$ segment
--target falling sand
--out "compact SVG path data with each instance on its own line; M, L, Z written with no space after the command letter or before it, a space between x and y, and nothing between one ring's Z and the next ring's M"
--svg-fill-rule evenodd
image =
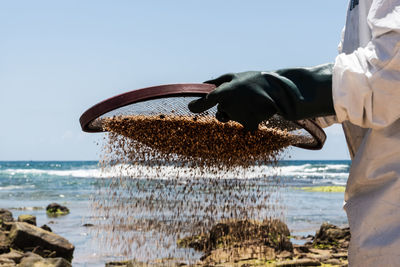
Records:
M98 232L104 240L103 244L126 257L144 261L150 261L166 257L176 257L190 262L200 257L193 250L178 248L177 240L183 237L207 232L216 223L225 220L283 218L284 209L280 194L281 185L274 169L285 148L294 143L294 137L286 131L261 125L256 132L246 132L241 125L235 122L222 123L209 116L148 115L106 117L103 123L104 130L108 132L103 150L102 168L113 179L105 179L97 195L93 197L93 210L101 219L97 224Z

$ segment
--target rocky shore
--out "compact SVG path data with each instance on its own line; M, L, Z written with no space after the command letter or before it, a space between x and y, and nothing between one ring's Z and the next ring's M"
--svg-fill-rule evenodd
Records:
M34 266L47 267L70 267L73 256L74 249L74 245L64 238L52 232L50 227L46 225L39 227L36 224L36 217L31 215L21 215L15 220L11 212L5 209L0 209L0 267L12 267L16 266L23 267L30 267ZM53 203L46 208L48 216L58 216L67 214L66 207ZM61 208L63 213L59 212Z
M242 267L261 266L347 266L347 251L350 238L349 228L342 228L326 223L322 224L314 236L292 236L286 224L279 220L265 220L261 222L246 220L233 220L221 222L213 226L209 232L198 235L188 236L178 240L177 245L183 248L191 248L204 254L200 260L189 266L238 266ZM0 267L28 267L32 266L49 267L70 267L74 250L74 245L64 238L52 232L51 228L45 224L40 227L36 226L36 217L28 214L14 218L11 212L5 209L0 209ZM154 266L187 266L187 263L171 258L150 263L142 263L133 261L109 262L104 266L109 267ZM62 216L69 213L68 209L53 202L47 207L46 212L48 216L53 217Z
M245 220L243 221L231 221L218 223L207 233L195 236L191 236L178 240L178 246L191 248L204 253L199 262L189 266L238 266L242 267L259 266L275 266L279 267L300 266L348 266L347 251L350 238L349 228L342 228L326 223L323 224L314 236L300 237L291 236L288 228L286 224L278 220L267 220L259 222ZM186 263L177 261L176 259L163 259L156 262L148 264L133 261L115 262L106 263L106 267L159 266L185 266ZM291 240L296 240L295 245Z

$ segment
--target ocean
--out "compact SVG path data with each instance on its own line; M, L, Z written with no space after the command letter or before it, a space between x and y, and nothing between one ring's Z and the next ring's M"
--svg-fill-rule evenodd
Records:
M113 172L103 172L96 161L0 161L0 208L10 209L15 217L22 214L31 214L36 216L38 226L45 224L51 227L53 231L69 240L75 247L73 266L104 266L105 262L122 259L122 256L107 250L107 245L99 246L99 242L90 227L84 227L84 223L91 223L96 219L91 208L91 198L105 185L104 181L113 176ZM294 161L281 161L275 171L274 177L278 177L283 188L280 193L280 198L285 208L284 217L293 235L303 236L314 233L324 221L337 225L342 226L347 225L347 218L342 208L344 192L325 192L306 190L305 187L345 186L350 168L350 161ZM51 218L46 215L45 207L52 202L56 202L66 206L71 210L70 214L56 218ZM259 170L258 175L269 172L267 167ZM253 179L250 177L241 177L241 179Z

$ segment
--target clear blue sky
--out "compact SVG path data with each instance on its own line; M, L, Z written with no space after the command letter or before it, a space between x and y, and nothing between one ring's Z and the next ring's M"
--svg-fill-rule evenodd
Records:
M161 84L185 82L200 82L225 73L252 70L273 70L278 68L296 66L309 66L333 61L337 53L337 46L345 20L347 0L323 1L312 0L302 1L270 1L262 0L240 1L211 0L195 1L102 1L98 0L40 1L0 1L0 108L1 116L0 147L0 160L97 160L100 148L94 143L102 138L102 134L88 134L81 132L78 120L82 112L94 104L113 95L137 88ZM292 150L292 159L345 159L349 157L340 125L326 129L328 136L326 147L321 151Z

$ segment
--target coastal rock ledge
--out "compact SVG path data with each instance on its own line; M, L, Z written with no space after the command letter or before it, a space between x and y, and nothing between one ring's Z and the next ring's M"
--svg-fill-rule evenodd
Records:
M41 267L71 267L71 261L73 256L74 246L66 239L58 235L36 226L36 217L29 215L25 215L17 219L21 222L15 222L10 211L1 208L0 213L0 267L30 267L34 266Z
M291 236L287 225L281 221L277 220L265 220L261 222L246 220L231 220L233 221L221 222L213 226L208 233L193 236L189 236L179 240L177 244L180 247L191 248L204 253L199 262L189 265L192 266L211 266L226 267L236 266L240 267L261 266L278 267L301 266L348 266L347 255L347 251L350 238L349 228L342 228L326 223L322 224L315 236L301 237L297 237ZM133 261L111 262L107 263L105 267L162 266L189 266L186 262L182 262L178 259L169 258L157 260L156 262L144 263ZM305 243L302 245L290 243L292 239L296 239Z
M30 224L23 222L15 222L12 226L10 231L9 236L11 242L11 246L19 249L33 251L33 250L38 254L48 257L50 253L53 257L61 257L71 262L73 255L74 247L69 241L62 237L54 233L45 230Z

